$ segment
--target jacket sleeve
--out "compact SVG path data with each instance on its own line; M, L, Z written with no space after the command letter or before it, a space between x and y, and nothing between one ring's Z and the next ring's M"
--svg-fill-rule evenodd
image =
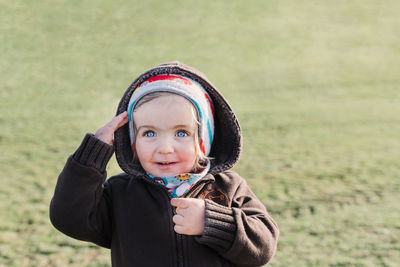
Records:
M279 234L278 228L276 224L270 216L261 202L250 189L244 180L242 179L236 191L232 197L231 207L220 205L210 200L206 199L206 205L205 228L202 236L197 239L198 242L209 246L215 250L226 259L238 266L260 266L270 261L275 253Z
M111 229L112 225L111 212L111 199L108 190L103 185L106 178L106 174L105 167L113 153L113 147L100 141L91 134L87 134L76 152L68 158L66 165L60 174L56 185L55 192L50 205L50 219L52 223L58 230L71 237L81 240L93 242L101 246L109 248L111 243Z

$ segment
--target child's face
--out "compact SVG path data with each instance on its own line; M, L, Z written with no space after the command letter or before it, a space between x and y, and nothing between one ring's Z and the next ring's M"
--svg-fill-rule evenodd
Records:
M196 151L194 142L197 129L197 125L193 114L194 109L190 102L181 96L175 95L165 95L154 99L138 107L133 114L133 118L136 129L136 136L135 147L138 158L142 166L146 171L154 176L161 177L170 176L190 172L195 164L196 156Z

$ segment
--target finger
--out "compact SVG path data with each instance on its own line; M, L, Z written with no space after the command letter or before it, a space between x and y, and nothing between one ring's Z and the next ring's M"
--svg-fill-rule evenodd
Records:
M186 216L187 218L188 214L190 214L190 209L188 208L178 208L180 207L176 208L176 214L180 215L185 218Z
M189 207L189 203L187 199L181 198L175 198L171 199L171 205L175 207L184 209L185 208Z
M184 217L178 214L174 216L173 217L172 219L175 224L179 225L183 225L184 221Z
M183 226L179 225L175 225L174 228L175 232L180 234L184 234L185 232L184 233L185 228Z
M188 209L186 208L182 208L178 207L177 209L176 207L176 214L181 215L183 217L185 217L185 213L186 214Z
M115 131L117 129L127 122L127 113L126 111L118 115L111 119L107 126Z
M120 120L118 124L117 125L116 130L126 124L129 120L128 115L128 111L127 113L126 111L122 113L117 116L120 117Z

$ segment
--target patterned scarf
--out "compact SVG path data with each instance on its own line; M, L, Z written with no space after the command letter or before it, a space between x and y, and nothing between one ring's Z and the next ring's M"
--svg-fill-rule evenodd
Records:
M199 173L187 173L178 175L163 177L156 177L148 173L147 175L156 182L166 187L171 198L176 198L181 196L191 189L199 180L207 174L210 168L210 163L208 162L207 166Z

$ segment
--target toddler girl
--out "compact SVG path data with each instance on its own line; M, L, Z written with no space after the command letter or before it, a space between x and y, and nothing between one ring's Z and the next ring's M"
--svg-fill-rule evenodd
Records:
M241 149L241 136L239 124L232 110L223 97L201 72L178 62L171 62L151 69L138 77L126 91L119 104L116 116L93 135L87 134L78 149L68 160L58 179L54 195L50 207L50 217L54 226L62 232L74 238L92 242L111 249L112 266L259 266L268 262L275 253L279 231L277 226L261 203L238 174L229 170L238 161ZM106 179L105 168L115 149L117 160L124 173Z

